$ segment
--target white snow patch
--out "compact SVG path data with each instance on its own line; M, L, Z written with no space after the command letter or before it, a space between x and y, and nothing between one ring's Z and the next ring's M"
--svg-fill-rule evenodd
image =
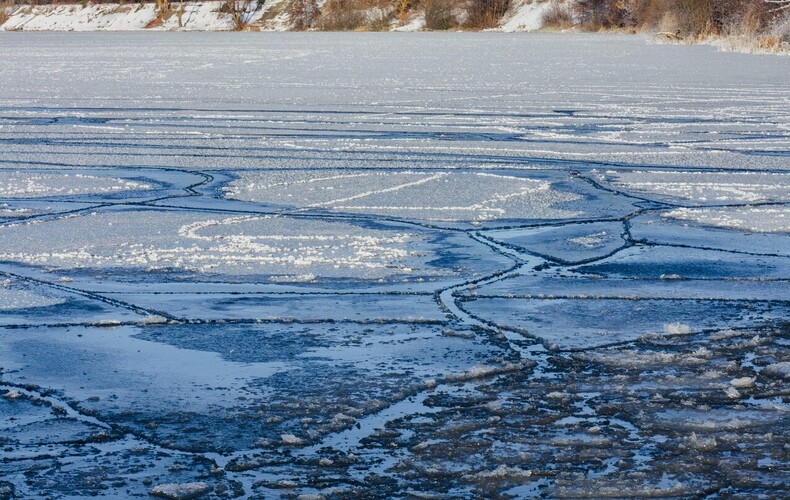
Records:
M690 326L686 324L678 322L668 323L664 325L664 330L666 334L673 335L685 335L690 334L692 330Z
M784 378L790 378L790 362L781 362L769 365L764 368L763 371L768 374Z
M707 226L748 231L754 233L790 233L790 207L744 207L742 208L712 208L708 209L700 208L679 208L662 214L662 217L688 221Z
M431 247L424 236L406 232L369 229L341 222L301 221L297 223L277 217L262 217L252 216L211 219L193 215L153 212L125 213L97 213L41 223L33 222L0 228L0 237L5 242L0 252L0 259L69 269L119 267L152 270L169 269L241 275L257 272L281 277L291 276L290 281L312 281L313 276L349 276L364 275L367 279L418 272L420 267L415 259L431 253ZM57 223L59 230L54 232L50 223ZM74 233L91 237L73 238Z
M587 248L596 248L601 246L605 244L607 240L607 234L606 230L601 232L585 236L581 236L569 239L568 241Z
M227 197L240 200L313 209L326 209L345 212L375 214L445 222L471 221L480 222L505 218L564 218L579 215L575 212L553 208L556 204L580 199L578 195L554 190L549 182L498 174L443 171L437 172L404 171L396 172L299 171L289 172L244 172L225 189Z
M117 178L110 178L79 174L59 174L0 171L0 198L22 198L71 195L90 194L102 194L123 191L154 189L152 185L140 182Z
M23 395L22 393L15 389L10 389L6 391L6 393L2 396L5 398L9 400L13 400L21 398Z
M509 467L505 465L501 465L494 470L486 471L482 471L474 474L466 475L464 479L479 480L489 480L514 481L526 479L532 476L531 470L527 470L516 467Z
M420 31L425 28L425 17L423 12L421 12L415 15L414 15L404 24L396 27L392 29L392 31L403 32L409 32Z
M513 363L507 362L500 364L479 364L474 366L465 372L449 374L444 378L449 382L455 382L473 380L492 377L497 375L519 371L528 367L534 366L534 362L527 361Z
M225 1L184 2L182 11L180 3L170 3L174 10L160 25L150 28L146 27L157 18L156 4L152 3L141 5L136 3L126 4L102 4L82 6L74 4L62 5L23 6L14 10L9 19L0 29L7 31L133 31L148 30L223 31L234 30L234 23L230 14L219 12ZM248 11L244 15L246 23L255 24L272 6L267 4L258 9L258 2L252 2ZM288 28L282 25L281 29Z
M196 498L206 494L212 489L209 485L203 482L193 482L191 483L175 483L161 484L156 486L150 491L150 495L176 500L186 500Z
M523 0L519 0L511 9L509 14L501 21L500 26L501 30L507 32L535 31L543 28L543 19L544 15L550 7L551 2L547 1Z
M750 203L777 201L790 201L790 174L782 173L740 172L691 172L639 171L621 172L612 170L597 174L599 179L624 189L642 194L660 195L692 201L703 204Z
M739 378L731 379L730 384L731 386L737 389L748 388L753 386L756 380L756 377L743 377Z
M741 393L734 387L730 386L731 387L727 387L724 391L727 396L732 399L737 399L741 397Z
M292 434L282 434L281 439L284 444L289 445L295 446L300 445L304 442L303 441L302 439Z
M67 299L59 297L52 297L39 294L22 289L14 289L6 285L0 287L0 311L9 311L27 309L32 308L53 306L65 303Z

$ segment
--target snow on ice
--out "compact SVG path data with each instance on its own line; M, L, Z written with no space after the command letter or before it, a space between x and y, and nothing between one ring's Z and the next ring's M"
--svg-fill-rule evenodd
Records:
M114 496L320 498L607 496L781 496L788 483L788 319L790 163L790 59L717 52L710 48L645 44L637 38L597 34L421 33L147 33L0 33L0 429L0 497ZM98 4L68 15L92 29L135 29ZM519 9L502 30L529 28L546 3L517 2ZM61 5L51 17L29 17L27 28L62 26ZM138 25L153 6L127 5Z

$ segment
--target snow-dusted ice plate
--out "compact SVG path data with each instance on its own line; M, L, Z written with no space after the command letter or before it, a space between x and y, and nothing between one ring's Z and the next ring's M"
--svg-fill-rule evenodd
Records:
M510 229L481 233L486 237L509 246L517 251L539 255L548 259L565 263L576 263L600 259L616 252L624 247L626 243L623 237L624 230L622 221L600 222L565 225L554 227L526 228Z
M453 258L454 236L439 234L420 227L400 225L386 222L370 223L339 219L313 219L291 216L244 216L210 215L182 211L121 209L112 211L94 211L43 222L36 221L0 228L4 244L0 256L0 261L9 261L46 268L52 271L114 275L125 282L137 275L144 281L152 276L193 275L199 280L224 278L236 281L297 281L299 276L313 275L313 280L388 280L440 278L459 275L458 268L448 269L433 262ZM502 259L493 254L489 266L496 267ZM485 253L492 253L483 245L479 245Z
M637 37L577 33L249 34L148 33L0 33L0 419L0 498L65 497L344 498L487 498L660 496L679 498L782 497L790 480L788 429L790 244L787 222L790 197L790 58L718 53L709 48L645 43Z
M231 320L241 320L267 322L281 320L310 323L321 321L386 323L393 321L407 321L429 323L441 323L447 321L447 316L443 313L431 294L356 294L352 292L344 294L322 293L249 293L241 296L237 293L224 294L202 293L187 293L178 294L114 293L111 297L151 310L156 310L180 320Z
M682 208L646 214L635 218L631 224L630 232L633 239L642 243L672 246L691 249L702 248L734 252L743 255L790 257L790 234L786 230L785 208L780 207L766 208L686 209ZM757 214L766 211L765 218Z
M0 199L56 197L71 196L86 194L96 194L107 195L125 191L139 191L153 189L152 185L145 183L111 177L100 177L78 173L70 174L9 171L0 171Z
M389 216L440 222L468 221L478 223L498 219L516 219L531 218L558 219L572 217L579 214L553 207L557 204L578 199L579 195L553 190L549 183L517 176L483 172L402 172L306 171L276 175L245 172L228 187L228 195L233 198L255 201L263 201L314 209L330 209L335 211Z
M661 171L640 170L620 171L611 170L603 172L593 172L597 180L614 188L623 190L660 201L667 201L692 205L732 205L790 201L790 173L729 171L730 172L680 171L665 170Z
M736 328L763 323L782 322L787 312L787 305L770 302L728 300L622 299L525 299L496 297L492 298L474 298L463 302L463 308L475 316L487 320L497 327L513 329L538 338L550 346L555 346L561 349L589 349L606 345L625 343L651 335L673 335L713 329Z
M686 279L709 280L789 280L788 257L765 255L750 255L744 253L669 246L665 247L634 246L594 263L584 264L573 269L578 272L599 277L610 277L643 280L681 280Z
M609 203L600 203L598 198L607 198L606 193L597 192L584 183L572 180L563 172L539 171L503 171L487 168L476 171L457 171L448 168L441 170L400 171L364 169L324 170L323 169L243 172L223 190L228 198L304 210L320 210L421 221L441 225L468 223L478 226L492 226L513 224L517 221L545 221L618 216L632 209L627 201L610 197Z
M684 222L688 221L698 225L717 228L734 229L746 232L750 234L758 233L773 233L784 235L783 241L787 244L790 240L790 208L783 206L766 206L762 207L715 208L680 208L665 212L661 215L665 218ZM784 189L790 192L790 186Z
M65 165L59 168L49 166L43 167L33 164L22 170L23 163L15 163L16 169L0 168L0 200L6 203L20 203L20 200L29 200L29 205L41 205L57 206L58 202L68 201L76 208L79 202L105 202L113 200L142 201L154 200L160 197L170 197L180 195L189 195L192 187L206 182L208 177L193 173L178 171L163 172L151 169L129 168L76 168ZM48 200L43 202L36 200Z
M110 325L127 322L142 322L150 319L151 315L121 302L110 300L99 300L92 294L70 289L67 281L55 286L33 280L28 280L18 275L10 274L0 274L0 326L12 327L38 325L60 325L85 323Z

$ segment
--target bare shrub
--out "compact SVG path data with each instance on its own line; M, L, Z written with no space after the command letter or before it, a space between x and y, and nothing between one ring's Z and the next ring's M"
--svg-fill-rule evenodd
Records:
M292 29L297 30L306 30L312 28L319 13L318 5L316 0L292 0L287 9L287 12L292 23Z
M635 10L635 22L644 28L657 29L668 32L677 33L681 36L688 37L706 34L711 34L717 31L717 25L715 18L714 0L640 0Z
M365 13L359 9L356 2L352 0L327 0L324 5L318 24L321 29L327 31L351 31L356 30L363 26L366 20Z
M172 12L170 5L169 0L156 0L156 4L157 8L156 10L157 14L157 18L160 24L169 17Z
M413 6L412 4L412 0L398 0L398 16L401 21L405 20L409 12Z
M424 9L425 23L426 29L433 30L447 30L455 27L457 23L453 10L454 6L452 0L423 0L422 3Z
M634 14L635 16L635 21L638 26L644 29L652 29L659 28L670 10L674 0L641 0L636 3Z
M742 0L735 4L731 0L719 6L718 12L723 31L731 34L735 34L752 37L767 32L770 28L772 19L773 18L769 4L761 0Z
M5 1L0 1L0 27L4 24L9 20L10 16L11 9L17 4L14 0L7 0Z
M604 28L625 28L635 25L635 13L637 0L577 0L574 6L575 17L580 26L586 29L593 30L598 30Z
M771 35L775 37L783 43L786 44L790 44L790 8L785 10L781 11L774 17L770 30Z
M468 16L466 26L478 29L492 28L496 26L509 9L510 5L510 0L469 0L467 7L467 12Z
M542 23L544 27L559 29L567 29L573 26L573 14L570 7L563 1L557 0L551 0L551 3L547 10L543 13L542 19Z
M219 13L230 14L233 24L233 29L237 31L242 31L248 28L250 19L254 10L254 5L252 0L227 0L220 6Z
M365 29L372 31L387 31L396 14L395 9L387 9L375 7L368 11L368 15L366 16Z

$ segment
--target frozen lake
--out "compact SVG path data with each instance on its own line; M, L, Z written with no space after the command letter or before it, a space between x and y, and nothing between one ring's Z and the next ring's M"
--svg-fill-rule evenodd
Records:
M790 58L720 53L709 47L658 45L634 36L536 34L118 33L50 34L1 33L0 55L0 497L169 496L323 498L478 498L663 496L676 497L781 496L790 480L790 106Z

